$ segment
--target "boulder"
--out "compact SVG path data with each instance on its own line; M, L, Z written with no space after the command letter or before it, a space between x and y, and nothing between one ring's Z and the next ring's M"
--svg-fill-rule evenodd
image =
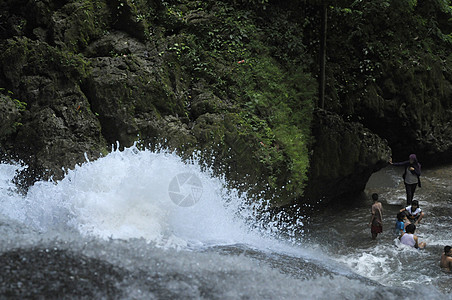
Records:
M391 151L386 140L373 133L358 122L346 122L339 115L322 110L317 110L314 115L312 132L315 139L312 150L309 178L303 198L305 202L315 204L325 203L352 195L362 193L369 178L373 173L386 166L391 156Z

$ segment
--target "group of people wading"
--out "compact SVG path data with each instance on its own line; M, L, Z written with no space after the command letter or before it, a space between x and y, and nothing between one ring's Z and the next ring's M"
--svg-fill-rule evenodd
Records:
M427 243L419 241L418 236L415 235L416 227L424 217L424 213L419 206L419 202L417 200L413 200L415 191L418 186L421 187L420 174L421 176L421 164L419 163L415 154L410 154L408 161L393 163L391 158L388 163L394 166L403 166L404 168L403 178L406 191L406 207L402 208L397 215L397 220L395 226L395 232L399 237L401 244L420 249L424 249ZM383 210L381 202L378 201L378 194L374 193L372 196L373 203L371 207L371 218L369 224L371 228L372 239L375 240L378 234L382 232L382 221L383 217L382 210ZM446 271L452 271L452 251L450 246L444 246L444 252L441 257L440 267Z

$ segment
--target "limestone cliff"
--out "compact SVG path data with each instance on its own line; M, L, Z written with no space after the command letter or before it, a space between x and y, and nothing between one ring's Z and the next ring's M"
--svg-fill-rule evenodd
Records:
M91 160L106 154L117 141L124 148L138 141L143 148L164 145L187 157L195 150L201 150L203 160L229 179L232 184L267 192L275 205L285 205L297 202L317 203L321 198L326 201L362 191L369 176L384 165L391 155L390 145L402 157L404 148L419 152L424 160L440 155L449 159L452 150L451 135L450 72L444 72L440 95L433 101L403 94L409 90L395 88L391 78L363 87L359 99L350 99L351 92L343 97L336 91L342 74L331 64L327 104L329 112L312 109L316 100L315 64L315 43L307 32L301 34L296 30L308 30L311 23L302 21L315 19L310 14L315 7L293 10L281 3L267 4L273 9L256 9L243 4L230 5L220 1L172 1L92 0L49 1L7 0L0 3L0 114L0 144L3 158L20 159L30 167L17 177L24 188L40 177L63 177L64 170L84 161L86 154ZM414 93L427 93L437 83L424 80L422 89ZM435 72L442 66L432 62Z

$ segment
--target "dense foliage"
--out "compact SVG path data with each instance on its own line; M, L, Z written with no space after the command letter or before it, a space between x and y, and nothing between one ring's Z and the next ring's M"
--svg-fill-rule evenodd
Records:
M69 148L83 140L86 145L73 152L88 151L95 153L119 139L126 147L140 138L144 144L164 134L169 146L190 153L195 149L212 150L225 167L218 171L240 181L246 173L254 177L251 183L261 183L273 190L281 189L286 201L303 195L312 161L312 124L317 98L319 75L319 46L322 38L326 38L326 87L325 109L339 115L340 119L359 122L388 141L397 154L408 144L416 151L448 153L450 146L440 140L449 132L440 128L450 117L452 110L452 8L450 0L303 0L277 1L273 0L196 1L178 0L92 0L50 1L6 0L0 7L5 13L0 14L1 60L0 89L9 117L0 138L5 148L15 149L19 140L29 152L49 157L48 149L60 149L54 142L57 130L33 131L36 115L43 113L39 125L47 124L50 116L66 135L65 145ZM34 148L27 145L27 137L48 139ZM336 148L325 154L341 168ZM326 37L321 30L325 8L327 12ZM72 134L73 128L89 128L89 132ZM59 163L63 165L73 162L69 153ZM357 151L349 167L360 157Z
M375 92L384 99L396 101L395 106L405 102L410 102L415 98L425 98L420 102L448 101L451 77L452 9L451 2L442 0L428 1L397 1L380 0L376 1L349 1L348 5L329 6L328 46L327 91L328 99L328 108L356 120L367 122L367 126L378 131L376 119L362 120L366 115L364 102ZM319 25L316 21L310 29L318 33ZM432 89L432 84L439 87Z
M190 82L205 80L220 98L230 100L239 120L241 134L254 144L255 159L267 167L266 173L271 187L284 186L289 193L301 195L306 182L309 163L310 126L316 93L316 84L307 67L313 61L305 52L298 22L292 23L289 19L291 14L282 9L268 11L252 5L251 1L244 6L242 2L235 5L220 2L190 2L180 1L166 4L166 15L157 20L165 24L165 28L175 29L169 25L195 17L184 14L184 4L190 7L190 13L195 9L201 18L213 13L208 22L200 22L185 27L181 26L177 43L168 49L175 53L183 71L191 74ZM175 33L166 31L165 34Z

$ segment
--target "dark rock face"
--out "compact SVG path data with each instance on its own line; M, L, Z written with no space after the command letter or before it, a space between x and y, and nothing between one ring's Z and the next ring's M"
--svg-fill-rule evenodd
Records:
M131 13L136 8L126 3L98 1L89 4L76 1L69 2L23 1L22 5L27 7L26 11L21 10L19 4L9 1L2 7L6 30L1 45L0 63L2 67L0 75L0 87L5 87L0 108L3 113L0 136L2 151L21 160L29 166L17 179L25 188L39 178L60 178L64 175L62 168L71 168L76 164L83 162L85 153L90 160L106 154L111 145L119 141L120 147L128 147L138 140L145 145L160 143L167 147L189 155L196 149L215 151L218 165L222 165L236 181L248 174L256 174L266 168L257 164L248 141L237 128L237 119L234 112L229 109L229 99L221 99L209 90L209 84L201 79L193 83L183 73L173 51L168 51L169 45L177 43L177 36L148 39L144 39L143 24ZM16 104L8 93L12 94L20 101ZM236 164L235 169L223 166L231 163ZM27 109L18 110L21 102ZM254 175L254 184L261 178ZM240 160L248 161L239 165Z
M362 118L361 123L375 133L387 140L392 150L395 160L407 160L410 153L416 153L421 162L430 166L451 161L452 155L452 104L450 100L452 96L452 81L448 80L440 73L441 66L435 62L431 62L431 74L418 73L414 79L408 74L398 74L400 82L394 83L386 81L385 85L394 86L385 90L376 86L369 86L367 95L360 105L355 108L357 112ZM413 80L418 83L414 91L405 83ZM441 88L427 88L427 86L436 86L441 84ZM439 78L437 82L432 82L434 77Z
M10 89L15 91L14 95L27 106L21 114L21 124L16 125L14 132L3 132L1 139L5 148L18 155L23 161L32 167L50 171L49 174L62 175L61 166L70 167L83 160L84 153L96 158L105 148L105 141L100 133L100 124L92 113L87 99L77 83L84 78L83 70L79 68L79 58L74 55L60 53L45 43L30 40L26 38L21 38L15 41L11 40L4 44L4 51L1 57L3 72L2 83Z
M122 147L127 147L139 140L145 145L163 141L167 147L188 153L196 149L214 151L219 172L224 172L235 184L245 180L251 185L265 182L271 175L278 174L275 182L282 187L290 178L286 171L288 163L271 166L281 171L272 174L255 154L259 149L259 139L241 129L241 121L226 92L221 96L211 91L207 78L194 80L183 71L176 58L180 49L170 50L170 46L179 43L177 33L184 26L191 28L202 22L209 22L209 13L202 11L185 11L185 19L171 23L171 35L158 35L159 28L150 26L136 15L137 7L127 1L3 1L0 5L0 43L0 133L0 151L23 160L29 167L21 176L24 185L30 185L38 176L61 178L63 174L62 168L71 168L85 160L84 155L94 159L107 153L110 145L119 142ZM397 97L396 91L387 97L398 101L383 100L381 91L370 89L362 102L352 106L355 114L363 116L362 123L349 122L334 114L318 111L312 124L313 144L309 179L303 200L288 197L280 202L330 200L362 191L371 173L385 166L391 154L388 144L399 153L417 152L423 162L438 156L450 159L452 152L452 112L447 101L452 96L452 87L444 86L444 92L436 103L424 108L421 103L410 102L410 97ZM148 5L159 7L157 2Z
M0 95L0 114L2 117L0 120L0 136L5 136L5 137L10 135L15 131L17 126L19 126L19 121L21 117L19 109L14 101L11 97L4 95Z
M315 117L313 123L313 134L315 138L312 157L311 161L309 181L305 192L305 196L308 201L316 203L317 201L337 199L347 195L357 194L363 191L368 180L372 173L386 166L391 155L391 151L387 142L358 123L346 122L339 116L325 111L320 110L315 112Z

